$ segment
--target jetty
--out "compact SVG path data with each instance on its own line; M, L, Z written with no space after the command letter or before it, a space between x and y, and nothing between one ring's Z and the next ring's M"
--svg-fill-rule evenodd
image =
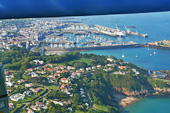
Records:
M111 49L124 48L139 47L143 47L147 44L143 44L135 43L133 44L117 44L105 46L96 46L84 47L80 47L66 48L54 48L46 47L44 48L46 52L47 51L77 51L92 50L98 50Z
M133 32L128 28L124 25L124 26L126 30L127 31L121 30L119 29L117 25L116 24L116 28L112 28L99 25L93 25L89 26L91 25L78 24L74 25L75 24L71 25L66 28L61 29L61 33L65 34L66 33L70 33L76 35L86 35L90 33L91 35L91 33L96 34L102 34L115 37L125 37L127 35L132 35L144 37L148 37L148 34L140 34L136 31L137 32Z

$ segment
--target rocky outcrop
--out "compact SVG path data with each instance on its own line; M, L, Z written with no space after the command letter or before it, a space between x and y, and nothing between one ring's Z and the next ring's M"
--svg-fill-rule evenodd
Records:
M155 92L156 91L149 89L151 90L148 90L144 89L146 90L134 91L129 91L125 88L115 88L117 91L122 93L128 96L133 96L138 97L148 95Z
M125 88L114 88L119 92L125 94L127 96L139 97L155 94L170 94L170 88L161 88L163 89L159 88L154 88L153 90L151 89L148 90L146 89L138 91L129 91Z
M159 88L154 88L156 94L170 94L170 88L161 88L163 89Z

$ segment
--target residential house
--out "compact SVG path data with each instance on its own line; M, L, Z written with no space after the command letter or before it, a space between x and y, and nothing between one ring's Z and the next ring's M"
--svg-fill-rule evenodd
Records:
M89 71L93 69L91 67L87 67L86 70Z
M64 73L68 72L68 70L61 70L60 73Z
M112 62L115 61L111 58L107 58L108 61Z
M95 68L96 70L96 66L92 66L93 71Z
M21 83L25 82L25 80L23 79L21 79L16 82Z
M56 66L57 69L63 69L61 70L66 69L66 67L61 65Z
M68 88L66 87L70 85L66 84L62 84L60 88L61 89L63 89Z
M14 84L14 82L8 81L10 82L6 82L6 86L9 87L13 86Z
M69 66L67 66L67 69L70 70L75 70L75 67Z
M36 71L36 73L42 74L46 74L46 72L44 71Z
M112 71L112 69L110 68L106 68L108 69L102 69L107 72Z
M29 109L28 109L27 113L35 113L33 110Z
M48 76L47 77L47 78L51 78L55 79L56 78L55 75L50 75Z
M31 91L35 93L39 93L43 88L30 88Z
M38 111L42 110L42 108L38 106L35 105L30 107L32 110Z
M19 101L25 98L25 95L24 94L16 93L18 94L14 94L10 96L10 99L14 101Z
M27 83L26 82L25 87L29 87L36 86L32 83Z
M60 81L64 83L69 83L70 82L68 78L61 78Z
M69 107L66 109L70 111L73 112L73 109L70 107Z
M103 67L101 65L97 65L97 68Z
M56 100L52 100L52 101L54 104L58 104L62 106L64 105L64 102Z
M23 94L29 96L33 95L32 94L32 92L30 91L24 91Z
M127 66L118 66L119 69L127 69Z
M28 71L26 72L29 72L34 71L32 70L34 69L30 68L26 70Z
M136 75L140 74L140 72L133 68L132 70Z
M34 72L29 73L31 74L31 77L39 77L39 75Z
M5 77L6 82L7 82L11 81L11 77L7 75Z
M14 109L15 108L13 103L9 103L9 109L10 111Z
M128 71L122 71L124 72L120 71L117 71L112 74L115 74L124 75L128 73Z
M43 109L47 109L46 101L40 102L37 101L35 104L37 105L35 106L41 107Z
M51 72L56 71L56 68L45 68L45 71L47 71Z
M114 64L107 64L107 66L115 67L114 66L116 65Z
M40 64L40 65L44 64L44 62L39 60L33 60L33 63L37 65Z
M58 73L53 74L56 76L62 76Z
M53 64L46 64L46 66L54 67L53 66L55 65Z
M80 68L79 70L84 71L84 68Z
M7 94L11 93L13 91L9 89L7 90Z
M76 70L76 72L82 74L80 73L84 73L84 70Z

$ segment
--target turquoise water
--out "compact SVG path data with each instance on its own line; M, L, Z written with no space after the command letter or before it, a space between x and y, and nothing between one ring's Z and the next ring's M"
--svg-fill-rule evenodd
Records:
M125 109L122 113L170 113L170 106L169 108L170 102L170 98L168 97L147 97L149 98L145 98L131 105Z
M122 60L133 63L140 67L142 67L146 69L153 70L170 70L170 60L169 55L170 57L170 51L168 50L159 49L149 48L150 49L144 47L141 47L137 48L130 48L116 49L100 50L92 50L84 52L81 53L92 53L100 55L108 55L108 56L112 55L118 58L124 59ZM126 57L122 58L122 53ZM155 54L153 53L156 52ZM151 54L152 56L149 55ZM139 57L136 57L137 56Z
M118 38L107 36L102 36L104 37L118 42L121 41L134 41L140 43L152 42L161 40L168 39L170 40L170 12L162 12L160 13L135 14L123 15L117 15L97 16L77 17L73 19L77 19L76 20L89 25L93 25L96 24L115 28L115 24L117 24L120 29L125 30L124 25L129 26L134 26L137 28L130 28L132 32L138 30L139 33L148 33L149 37L147 38L140 37L134 36L129 36L122 38ZM107 56L113 55L117 57L118 58L123 58L121 57L124 52L125 56L124 60L135 64L140 67L142 66L143 68L151 70L170 70L170 61L169 55L170 57L170 51L168 50L159 49L159 50L151 48L148 51L148 48L123 48L121 49L98 50L94 50L85 52L82 53L93 53L101 55L109 55ZM157 52L154 55L153 52ZM138 58L135 57L137 54Z

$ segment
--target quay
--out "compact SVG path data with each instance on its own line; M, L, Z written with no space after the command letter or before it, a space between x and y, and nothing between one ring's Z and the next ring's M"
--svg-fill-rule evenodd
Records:
M136 43L138 44L134 43L136 44L123 44L125 45L121 44L119 44L104 46L96 46L84 47L80 47L66 48L54 48L46 47L44 48L46 52L47 51L77 51L92 50L98 50L111 49L124 48L139 47L144 47L147 45L145 44L140 44Z
M136 32L129 31L131 30L125 27L127 26L124 26L126 30L127 31L120 30L117 26L116 24L116 28L112 28L99 25L91 25L93 26L88 25L84 26L85 25L70 25L69 27L62 29L61 28L61 33L66 34L68 33L76 35L86 35L90 33L97 34L102 34L115 37L125 37L127 35L132 35L144 37L148 37L148 34L139 34L136 30Z

